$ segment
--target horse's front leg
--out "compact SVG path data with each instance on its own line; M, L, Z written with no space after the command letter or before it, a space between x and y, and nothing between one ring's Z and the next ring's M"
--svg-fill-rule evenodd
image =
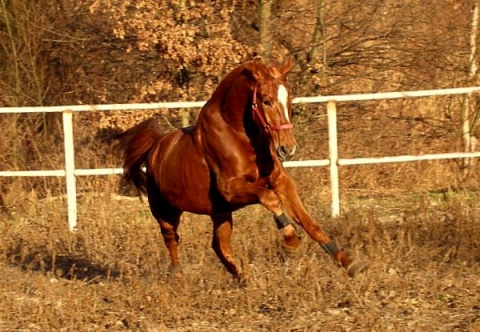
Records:
M268 210L272 213L278 229L283 237L283 241L281 243L282 247L288 251L296 250L299 246L301 242L300 238L297 233L295 226L290 222L288 218L284 212L283 205L280 198L273 190L265 188L261 188L258 193L258 197L261 204Z
M322 228L310 215L305 208L299 196L294 182L286 173L282 173L275 183L275 191L280 198L288 214L299 224L314 241L318 242L323 249L330 255L338 265L344 267L350 276L352 276L361 271L367 266L362 262L355 262L329 238Z
M267 187L266 183L251 182L247 181L243 178L235 178L227 181L219 180L218 187L226 201L231 204L250 204L258 202L273 214L275 220L278 228L283 237L282 246L288 250L296 250L300 244L300 239L297 234L296 230L284 213L283 206L279 196L274 191Z

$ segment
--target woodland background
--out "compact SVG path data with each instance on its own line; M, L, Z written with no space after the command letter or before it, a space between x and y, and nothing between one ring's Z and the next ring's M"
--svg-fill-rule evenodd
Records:
M0 0L0 106L26 106L206 100L224 75L241 62L258 55L268 59L293 59L295 64L290 78L295 96L303 96L429 89L471 86L478 83L476 47L478 43L475 9L479 2L471 0L390 0L344 1L328 0L306 1L273 0L249 1L140 1ZM359 157L475 150L475 136L479 137L477 98L447 97L373 102L345 103L339 106L340 157ZM63 167L61 114L0 114L0 170L55 169ZM446 190L477 185L476 173L460 161L374 166L360 166L344 170L342 184L346 189L361 190L384 188L403 190ZM94 112L75 115L76 166L80 168L118 166L119 162L101 140L108 132L123 130L147 117L156 116L169 128L193 123L198 110L157 110L153 112ZM296 105L295 110L297 132L302 148L299 158L323 158L327 153L324 105ZM3 210L22 202L21 193L37 198L64 192L63 179L19 178L0 178L0 197ZM79 181L79 191L97 190L105 179L85 178ZM326 184L322 171L317 171L318 185Z

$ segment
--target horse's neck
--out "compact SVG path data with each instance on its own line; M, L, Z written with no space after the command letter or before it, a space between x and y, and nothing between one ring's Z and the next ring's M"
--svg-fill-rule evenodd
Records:
M244 125L245 112L246 112L249 103L250 103L252 91L244 82L235 82L230 88L221 101L219 110L222 116L226 123L233 127L237 130L242 130Z
M268 137L262 134L252 121L245 121L245 112L248 112L248 104L251 98L246 90L243 96L238 97L242 102L232 100L222 99L216 100L210 99L202 109L195 127L194 138L195 145L198 146L208 159L209 154L217 154L226 158L235 155L236 160L243 158L242 164L251 163L256 164L261 174L269 174L273 164L273 160ZM218 156L210 159L216 160Z
M232 104L227 104L221 106L220 111L222 118L228 125L236 130L241 132L245 131L244 124L244 108L237 106L239 105L234 103Z
M198 138L208 136L210 130L225 130L230 132L239 141L243 141L247 144L253 143L251 139L256 140L252 135L255 131L250 128L250 120L246 120L250 115L244 112L250 112L248 108L252 100L253 93L253 89L247 77L242 75L237 67L237 70L228 75L219 85L207 103L202 109L198 118L196 131L199 135Z

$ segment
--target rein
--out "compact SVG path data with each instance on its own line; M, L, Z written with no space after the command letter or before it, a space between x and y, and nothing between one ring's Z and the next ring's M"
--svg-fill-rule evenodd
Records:
M255 85L253 93L252 106L252 110L259 120L266 133L269 133L271 129L272 130L277 130L290 129L294 126L290 123L283 124L277 125L271 125L267 122L265 117L260 111L257 104L256 99L257 86Z

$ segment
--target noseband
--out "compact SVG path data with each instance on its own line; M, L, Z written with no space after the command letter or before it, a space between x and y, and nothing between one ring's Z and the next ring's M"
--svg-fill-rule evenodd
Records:
M256 99L257 86L255 85L253 93L252 106L252 110L259 120L266 133L270 133L270 130L277 130L290 129L294 127L291 123L276 125L271 125L267 122L265 117L260 111L257 104Z

